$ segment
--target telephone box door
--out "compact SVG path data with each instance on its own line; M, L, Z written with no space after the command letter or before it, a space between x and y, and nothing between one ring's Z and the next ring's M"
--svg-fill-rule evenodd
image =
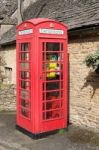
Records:
M31 120L32 116L31 109L32 103L31 99L33 98L31 94L32 87L31 84L31 53L32 43L32 39L21 39L23 40L18 40L17 43L17 51L18 49L17 54L17 124L28 130L31 130L32 126L32 122ZM33 91L32 92L33 94Z
M67 63L66 56L66 40L60 39L40 39L40 54L39 56L40 64L39 68L41 77L40 95L41 109L42 113L41 114L42 130L46 131L51 130L62 128L64 128L66 127L67 107L66 109L67 95L66 91L67 85L67 75L66 68Z

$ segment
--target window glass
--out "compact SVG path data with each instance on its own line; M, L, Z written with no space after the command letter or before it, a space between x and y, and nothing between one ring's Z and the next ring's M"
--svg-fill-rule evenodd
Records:
M29 49L29 43L21 43L21 51L28 51Z
M25 89L29 89L30 85L28 84L31 84L27 81L23 81L22 79L21 84L21 88Z
M60 49L60 43L55 43L47 42L46 45L46 50L49 51L59 51Z
M10 83L11 83L12 79L12 68L8 67L5 67L5 74L7 78L7 82Z
M21 62L21 69L29 69L29 63L25 62Z
M29 79L30 77L30 73L27 71L21 71L21 79Z
M27 60L28 62L29 58L29 53L27 52L22 52L21 55L21 60L24 60L22 61Z

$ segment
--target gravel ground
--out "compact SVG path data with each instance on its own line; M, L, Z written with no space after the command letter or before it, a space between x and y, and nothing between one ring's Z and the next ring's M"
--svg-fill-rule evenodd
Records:
M16 131L15 124L15 113L6 112L4 113L0 113L0 150L99 150L99 134L97 133L95 133L86 129L82 129L78 127L71 125L67 128L69 129L62 133L60 133L60 132L56 134L48 136L48 137L36 140L31 139L31 138L17 130Z

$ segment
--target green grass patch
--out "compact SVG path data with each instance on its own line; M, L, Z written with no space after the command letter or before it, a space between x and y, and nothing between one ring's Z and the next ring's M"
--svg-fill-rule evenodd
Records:
M57 132L62 135L63 134L65 133L65 129L61 129Z

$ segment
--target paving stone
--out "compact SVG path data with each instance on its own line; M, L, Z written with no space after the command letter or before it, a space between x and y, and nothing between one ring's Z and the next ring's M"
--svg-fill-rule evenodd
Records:
M0 150L99 150L99 134L92 131L88 130L88 128L81 128L77 126L73 125L70 125L66 131L62 134L58 133L53 135L48 136L48 137L37 140L32 139L26 135L21 132L17 131L15 127L16 124L15 119L16 121L15 113L6 112L4 113L0 113Z

